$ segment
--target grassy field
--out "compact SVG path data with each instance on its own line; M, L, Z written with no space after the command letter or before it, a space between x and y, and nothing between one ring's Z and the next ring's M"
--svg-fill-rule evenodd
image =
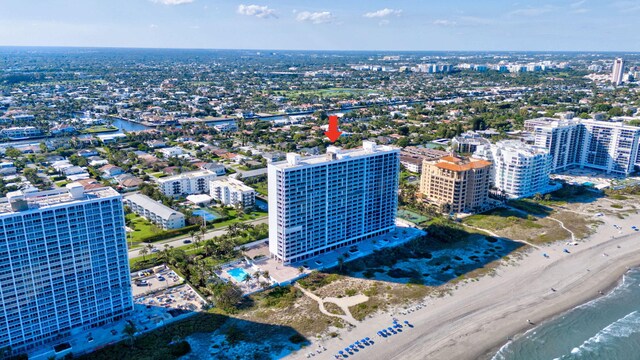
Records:
M260 182L253 184L249 185L253 188L260 194L266 196L268 196L268 185L266 181L262 182Z
M229 219L221 222L215 223L214 228L220 228L225 227L235 223L242 222L250 220L255 220L267 216L268 213L263 211L254 211L248 214L244 214L240 217L237 217L237 210L229 210Z
M143 218L134 213L130 213L126 215L126 219L130 221L130 226L134 231L129 233L130 239L133 244L144 242L143 241L147 238L151 236L162 232L162 229L160 229L155 225Z
M93 133L112 132L116 131L119 129L117 127L109 125L96 125L98 126L93 126L85 129L80 132L85 133Z
M540 226L536 223L536 219L532 217L528 217L517 211L502 208L498 208L485 213L473 215L468 217L462 221L468 225L492 231L497 231L518 225L525 228L531 229L540 228Z
M465 224L494 232L499 235L506 238L522 240L540 244L545 243L568 239L570 238L570 233L561 227L559 223L547 217L537 217L533 215L528 215L522 212L508 209L496 209L485 213L479 214L468 217L463 220ZM573 224L566 224L568 228L575 232L577 237L583 237L591 231L591 222L581 218L570 212L563 212L559 219L555 212L552 217L564 222L563 218L569 222L573 221ZM518 207L524 208L523 204L527 207L540 211L537 204L533 203L521 202Z
M282 91L278 91L277 93L285 96L292 99L296 99L302 96L319 97L349 97L353 95L362 95L370 93L379 93L375 90L363 89L339 88L326 88L328 89L308 90L300 90Z

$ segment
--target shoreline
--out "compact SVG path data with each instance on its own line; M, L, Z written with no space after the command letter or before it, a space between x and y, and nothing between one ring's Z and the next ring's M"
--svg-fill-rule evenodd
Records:
M637 265L627 268L614 282L609 284L603 288L603 294L597 294L583 302L578 303L572 307L563 311L560 311L542 320L533 327L522 326L522 331L511 337L514 340L518 339L530 331L534 331L540 327L580 307L607 296L613 291L621 285L625 275L631 270L636 269L640 269L640 261ZM483 355L478 356L478 360L491 360L496 355L498 351L504 347L508 343L503 341L499 345L486 349Z
M506 342L508 337L518 338L528 331L572 309L606 295L619 285L623 275L631 268L640 267L640 233L631 230L631 225L640 223L640 215L632 214L623 220L615 217L598 218L603 221L594 233L579 242L578 246L568 246L562 241L544 245L539 249L529 247L515 264L502 263L493 276L486 276L451 287L450 295L439 298L425 298L427 306L407 316L399 314L403 307L394 308L365 319L355 328L341 333L339 338L314 341L326 347L329 354L333 354L358 339L368 336L378 341L372 350L365 350L359 357L366 356L369 360L476 359L491 359ZM388 338L381 338L375 335L378 329L389 326L392 315L401 321L408 320L415 326L410 330ZM299 351L290 357L296 359L303 359L305 354ZM622 224L621 230L614 228L613 224ZM567 247L571 249L569 255L562 251ZM542 257L543 252L549 254L550 258ZM530 318L534 326L527 324Z

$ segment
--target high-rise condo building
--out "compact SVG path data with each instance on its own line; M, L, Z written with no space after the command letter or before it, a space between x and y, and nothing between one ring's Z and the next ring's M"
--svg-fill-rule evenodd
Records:
M614 60L614 62L612 70L611 80L614 85L620 85L623 81L624 68L625 64L624 60L622 58L618 58Z
M525 121L525 128L532 128L535 136L535 145L547 148L552 156L552 172L561 171L576 167L593 169L615 174L628 175L635 171L635 165L639 163L640 127L630 126L620 122L614 122L578 119L579 120L561 120L545 118L547 119L534 119Z
M377 146L374 142L364 141L362 149L345 150L332 146L328 147L326 155L305 157L292 153L287 154L287 161L273 163L268 166L269 219L269 246L272 257L284 263L298 262L326 252L386 233L395 228L399 175L399 148L387 146Z
M71 183L65 189L24 194L19 191L10 193L0 201L0 348L10 347L15 353L24 351L60 336L68 335L72 329L99 326L123 317L132 311L133 305L124 222L123 206L121 196L111 188L102 188L85 191L81 184Z
M479 211L487 205L491 181L491 175L492 163L486 160L471 158L462 158L450 155L434 161L424 161L420 182L420 192L423 200L440 207L447 212L456 213L469 213Z
M555 188L550 187L551 156L546 148L531 146L516 140L505 140L489 145L480 146L473 156L493 162L493 186L504 193L508 198L518 198L531 196L537 193L546 193Z

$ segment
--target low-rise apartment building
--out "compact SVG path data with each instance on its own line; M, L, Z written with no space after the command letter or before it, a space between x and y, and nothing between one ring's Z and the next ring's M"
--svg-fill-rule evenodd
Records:
M176 197L198 194L209 193L209 183L218 176L214 173L205 169L201 171L194 171L168 177L160 178L156 180L159 185L161 191L165 196Z
M222 204L230 206L239 206L243 208L252 208L255 204L255 190L252 188L246 185L241 181L233 178L227 178L225 179L215 180L210 182L210 196L214 199L221 202Z
M131 211L145 218L151 222L158 225L164 230L177 229L185 226L185 215L166 206L142 194L135 193L125 196L123 200L125 205L129 207Z

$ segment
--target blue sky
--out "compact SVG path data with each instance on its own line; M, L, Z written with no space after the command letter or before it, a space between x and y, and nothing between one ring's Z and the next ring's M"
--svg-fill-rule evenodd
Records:
M83 46L255 49L416 50L565 50L640 51L639 21L640 17L640 1L626 0L514 1L494 0L364 0L272 0L266 1L190 0L0 0L0 45Z

